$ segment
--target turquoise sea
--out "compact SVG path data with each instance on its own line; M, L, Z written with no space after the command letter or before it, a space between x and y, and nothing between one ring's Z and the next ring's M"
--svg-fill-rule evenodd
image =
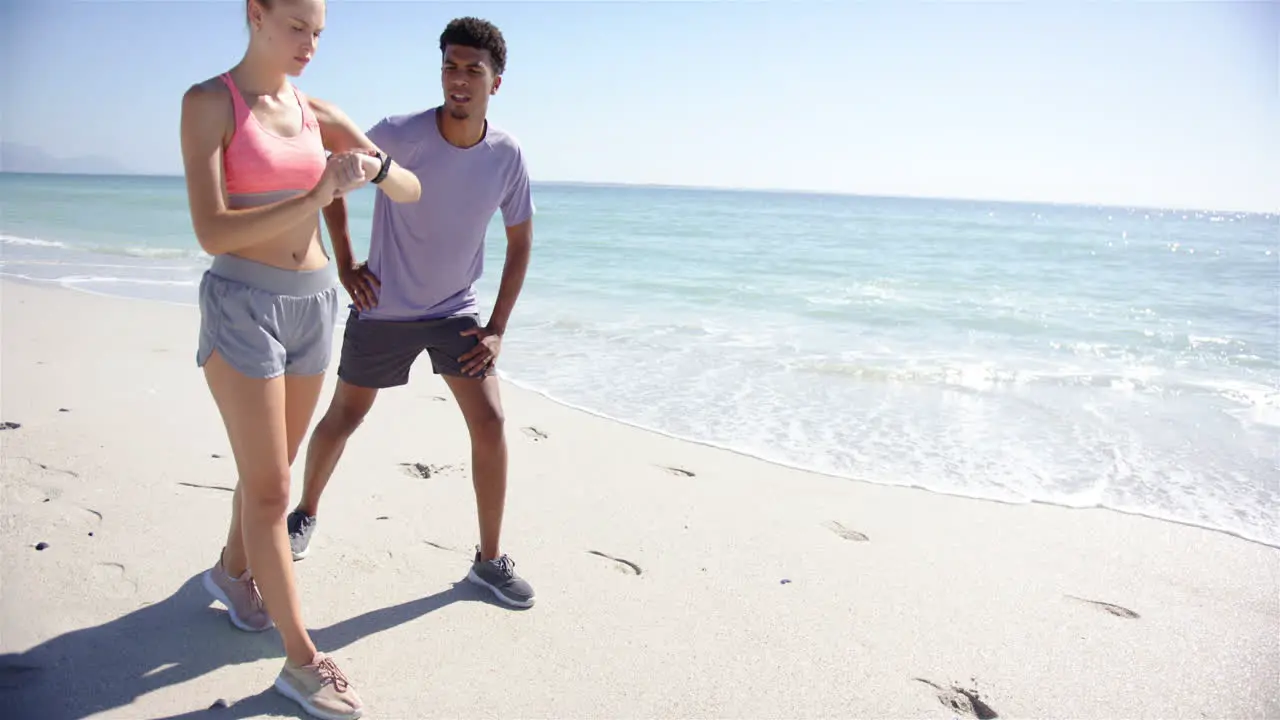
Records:
M1271 544L1280 542L1280 216L1145 208L1063 206L678 189L538 184L535 256L500 361L508 379L566 403L637 425L848 478L1006 501L1106 507L1219 529ZM0 275L94 292L194 304L197 281L208 262L192 237L182 178L0 175ZM482 302L492 302L502 267L503 237L497 218L490 229ZM352 230L364 256L373 194L364 189L352 198Z

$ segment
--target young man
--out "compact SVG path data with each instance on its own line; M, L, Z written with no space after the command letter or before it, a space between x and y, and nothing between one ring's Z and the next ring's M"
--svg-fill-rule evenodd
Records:
M469 17L451 21L441 35L443 104L424 112L385 118L366 133L373 143L421 179L421 200L399 205L376 198L368 264L353 261L344 203L335 201L326 211L340 279L353 300L344 335L336 391L327 411L314 430L307 450L303 496L287 520L294 559L305 557L316 524L320 497L350 437L369 411L380 389L406 385L413 362L425 350L435 373L442 375L459 405L469 430L480 541L468 578L511 606L528 607L534 603L533 589L515 573L513 560L498 551L505 502L507 454L499 386L494 367L508 321L523 282L531 250L533 205L527 171L518 141L485 120L489 99L500 87L507 49L501 32L489 22ZM474 285L482 271L485 228L499 209L506 229L507 251L499 291L487 324L479 323Z

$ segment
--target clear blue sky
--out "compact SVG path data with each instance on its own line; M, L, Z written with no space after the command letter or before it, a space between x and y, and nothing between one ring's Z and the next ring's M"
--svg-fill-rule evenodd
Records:
M364 127L385 115L419 110L439 102L437 36L450 17L472 13L495 21L507 36L511 56L504 86L492 105L491 118L516 135L527 149L535 179L802 189L858 193L1280 211L1280 2L1021 3L805 2L412 2L332 0L318 56L297 84L305 91L338 103ZM107 154L135 171L179 175L178 111L184 88L234 65L247 42L241 1L1 0L4 140L39 147L57 156Z

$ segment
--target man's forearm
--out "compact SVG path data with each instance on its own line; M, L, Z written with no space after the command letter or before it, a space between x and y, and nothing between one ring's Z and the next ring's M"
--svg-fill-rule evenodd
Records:
M499 334L505 333L508 321L523 285L531 254L531 248L526 245L508 247L498 293L488 325L490 329Z
M328 229L334 254L335 261L339 268L351 268L354 264L350 235L348 229L346 198L339 197L323 208L322 212Z

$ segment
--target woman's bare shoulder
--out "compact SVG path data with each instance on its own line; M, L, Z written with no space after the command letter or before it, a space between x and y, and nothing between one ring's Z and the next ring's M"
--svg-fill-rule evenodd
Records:
M185 92L183 98L184 105L188 103L199 106L203 109L228 102L230 98L228 86L218 77L212 77L192 84Z
M182 109L184 132L187 127L198 135L210 135L225 140L230 136L234 121L234 112L229 87L216 76L191 85L184 93L182 100Z

